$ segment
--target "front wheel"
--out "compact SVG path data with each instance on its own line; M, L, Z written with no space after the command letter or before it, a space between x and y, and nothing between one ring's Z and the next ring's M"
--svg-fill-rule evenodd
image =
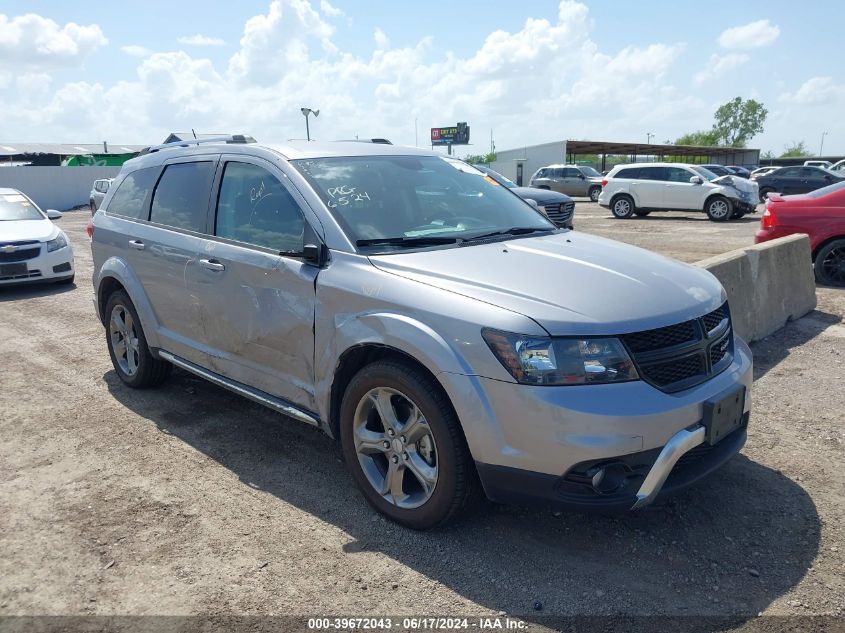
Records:
M457 515L474 495L475 471L458 420L447 398L431 377L413 365L395 361L378 361L361 369L351 381L344 394L340 411L340 435L344 458L357 484L370 504L393 521L414 529L425 530L447 523Z
M816 278L818 282L826 285L837 286L845 286L845 239L837 239L827 244L818 251L814 261L814 269Z
M759 194L760 201L761 203L765 203L767 199L769 193L772 193L774 190L770 188L762 188L764 189L760 189Z
M597 202L599 198L601 191L601 187L591 187L588 193L589 199L593 202Z
M611 205L611 210L614 216L619 219L625 219L629 218L634 214L636 210L633 199L629 196L625 195L620 195L614 199Z
M708 200L704 209L709 219L715 222L723 222L730 218L733 212L732 205L728 199L722 196L715 196Z
M114 368L120 379L127 385L134 388L144 388L154 386L165 380L172 370L172 365L153 356L147 344L146 338L136 311L128 295L123 290L113 292L109 297L105 309L107 345Z

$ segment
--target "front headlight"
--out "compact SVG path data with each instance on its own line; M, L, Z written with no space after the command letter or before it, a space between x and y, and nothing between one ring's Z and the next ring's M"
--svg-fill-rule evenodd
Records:
M47 242L47 251L52 252L63 248L67 246L67 242L66 238L64 234L60 232L55 239L51 240Z
M566 338L530 337L485 328L481 331L483 338L499 361L519 383L535 385L576 385L614 383L639 379L636 369L623 345L617 338L603 337L577 339Z

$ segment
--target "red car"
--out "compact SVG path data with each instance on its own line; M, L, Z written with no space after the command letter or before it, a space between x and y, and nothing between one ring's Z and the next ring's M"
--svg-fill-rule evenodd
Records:
M769 193L766 202L766 209L761 219L761 225L755 236L755 242L758 243L796 233L809 234L816 278L819 283L837 286L845 286L845 181L804 194L783 196L776 193Z

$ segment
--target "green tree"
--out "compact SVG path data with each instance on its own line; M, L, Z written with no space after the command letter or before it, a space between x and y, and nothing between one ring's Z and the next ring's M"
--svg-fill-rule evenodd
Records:
M676 139L675 144L678 145L703 146L713 146L718 145L718 139L716 133L712 130L708 131L698 131L686 134Z
M804 141L794 141L784 146L784 151L781 155L781 157L802 157L811 156L810 152L806 149Z
M761 158L764 159L771 159L775 158L774 152L770 150L767 150L761 154Z
M714 123L712 131L716 136L718 144L734 147L745 147L746 142L764 130L763 125L766 119L768 112L763 104L753 99L744 100L739 96L732 100L720 106L714 114Z
M473 164L487 164L491 163L496 160L496 152L491 152L484 155L477 155L471 154L464 157L463 160L468 163Z

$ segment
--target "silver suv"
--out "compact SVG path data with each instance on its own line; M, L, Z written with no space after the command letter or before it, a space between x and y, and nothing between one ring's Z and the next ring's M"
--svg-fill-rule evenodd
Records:
M626 245L556 227L512 192L461 161L415 148L359 143L306 143L271 148L235 136L226 141L161 146L125 164L92 222L96 306L117 376L130 387L149 387L164 380L174 365L322 430L340 442L348 467L367 501L391 519L421 530L453 519L481 486L487 497L502 502L535 501L577 510L623 511L638 508L700 479L737 453L745 442L753 364L749 349L733 332L724 289L708 272Z
M597 202L602 188L602 175L592 167L580 165L551 165L540 169L531 176L529 186L543 189L547 189L572 196L588 196L592 202Z

